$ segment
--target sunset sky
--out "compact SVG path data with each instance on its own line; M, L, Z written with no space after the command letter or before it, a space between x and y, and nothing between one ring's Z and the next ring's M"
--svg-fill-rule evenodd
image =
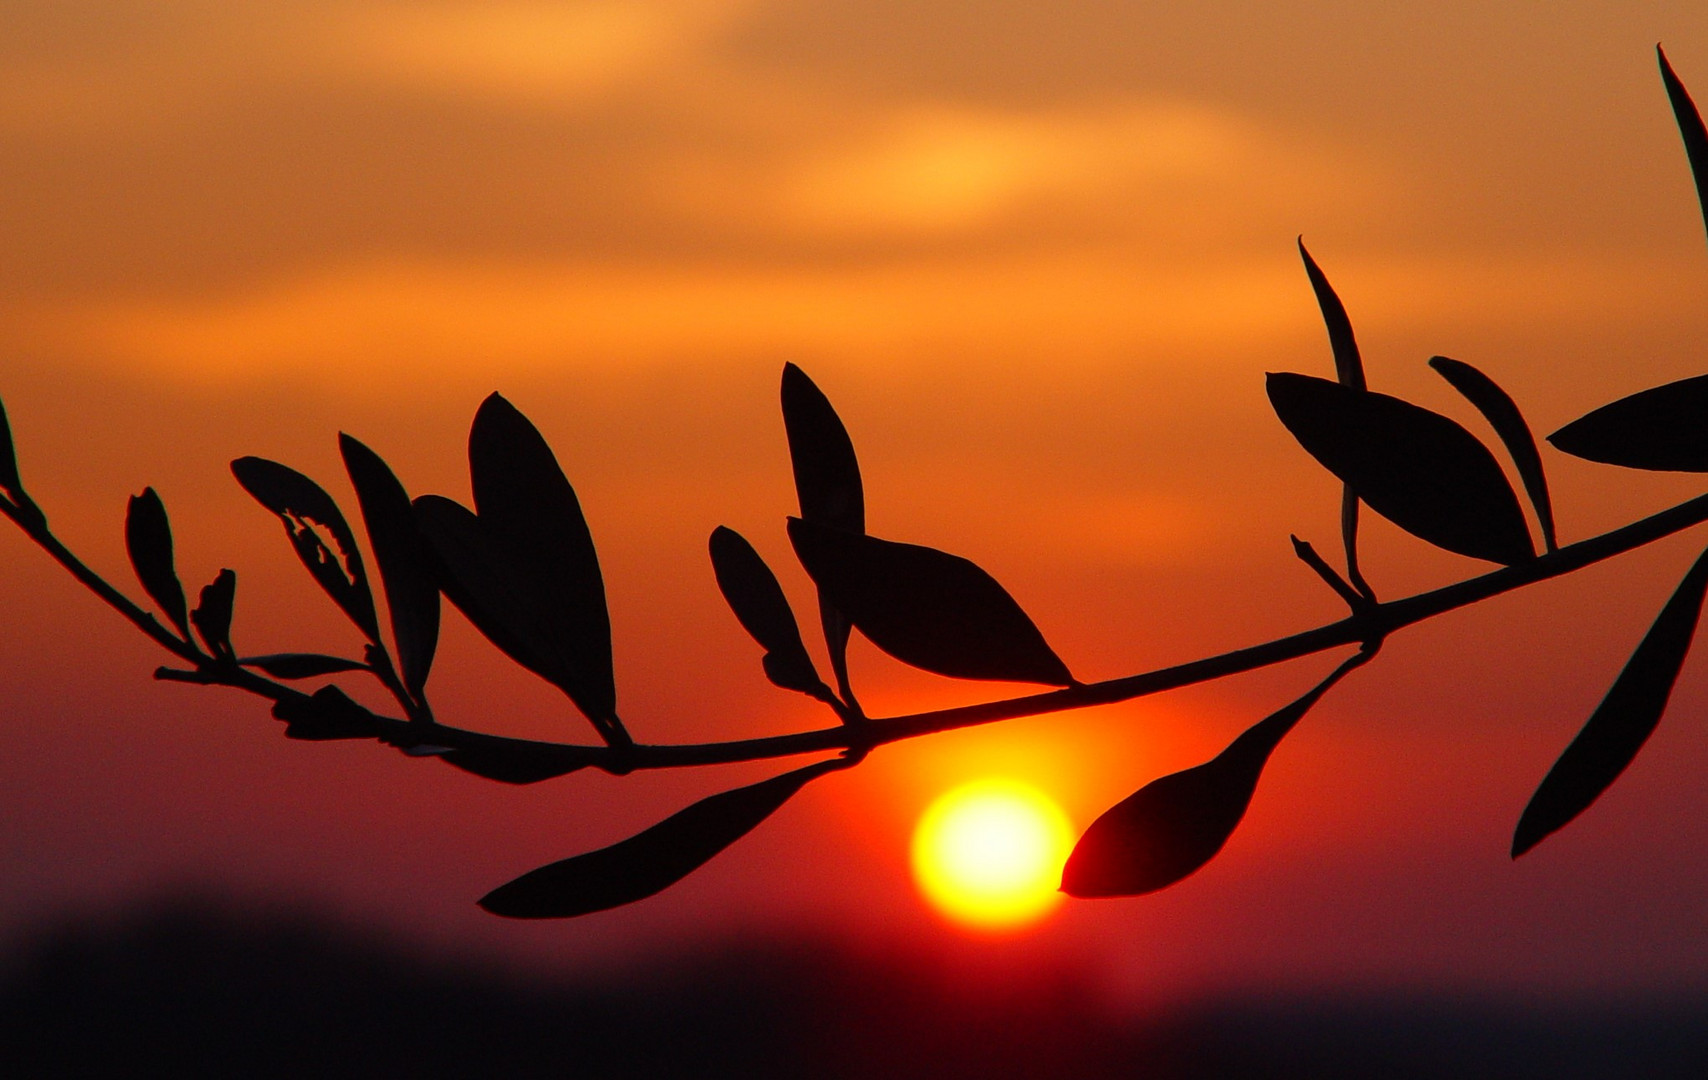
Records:
M1335 551L1339 486L1288 437L1263 397L1264 371L1333 374L1328 344L1293 243L1301 233L1349 306L1372 385L1487 429L1424 362L1437 352L1475 363L1511 391L1540 435L1633 390L1708 371L1708 244L1652 49L1659 40L1699 101L1708 102L1708 9L1700 3L1078 3L701 0L410 3L12 0L0 12L0 386L26 483L69 545L139 599L122 547L125 498L152 484L167 503L187 587L236 569L238 651L355 651L360 643L226 466L245 453L279 459L319 479L357 517L335 440L345 430L383 454L412 492L467 497L467 426L483 396L498 389L546 433L587 512L610 593L621 713L639 740L700 741L823 727L823 709L765 683L757 651L718 596L705 539L720 524L752 539L811 626L812 592L782 529L795 504L776 391L783 363L800 364L835 403L860 452L871 532L971 557L1009 588L1080 679L1115 678L1338 619L1338 602L1291 554L1289 532ZM1023 781L1057 799L1077 828L1155 776L1195 764L1328 671L1328 656L1149 700L914 741L822 780L703 872L651 902L577 921L521 924L482 914L473 900L526 869L624 837L701 795L770 774L774 765L504 787L367 743L288 743L258 699L149 679L165 659L8 525L0 534L0 936L183 888L321 909L437 949L594 973L738 934L828 934L929 949L967 939L920 899L907 864L912 825L943 791L992 775ZM1231 988L1401 986L1484 992L1669 990L1708 984L1708 662L1694 656L1644 756L1584 818L1515 864L1506 855L1516 817L1704 542L1698 533L1405 632L1329 697L1277 751L1242 829L1207 870L1159 896L1062 903L1032 928L979 943L992 962L1065 966L1139 1002ZM447 724L577 741L593 734L555 690L508 663L453 614L430 689ZM1584 538L1701 491L1692 477L1630 473L1544 451L1564 541ZM860 643L854 678L873 714L911 712L1025 691L914 673ZM1386 598L1487 570L1373 521L1364 569Z

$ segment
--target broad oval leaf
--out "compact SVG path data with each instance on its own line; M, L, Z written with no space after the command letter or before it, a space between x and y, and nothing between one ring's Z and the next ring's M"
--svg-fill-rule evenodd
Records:
M1246 730L1215 758L1204 764L1157 779L1105 812L1087 828L1064 865L1061 890L1080 899L1132 896L1158 891L1189 876L1218 854L1244 816L1264 767L1278 743L1331 687L1371 654L1361 653L1345 662L1308 693Z
M1706 551L1687 573L1597 708L1545 777L1525 809L1516 828L1511 853L1515 859L1582 813L1624 772L1658 724L1690 646L1708 588L1708 555Z
M1708 226L1708 131L1690 95L1672 68L1663 50L1657 45L1656 50L1663 81L1686 151L1699 199L1705 225Z
M362 560L353 535L335 501L314 481L293 469L271 460L251 456L233 460L231 470L242 486L267 509L280 518L295 551L313 577L370 641L379 642L377 619ZM332 552L316 531L316 524L327 531L338 551Z
M1646 470L1708 472L1708 375L1702 375L1647 389L1600 407L1548 436L1548 441L1561 451L1593 461Z
M127 507L125 530L127 552L138 579L148 594L167 616L185 640L189 639L187 602L181 582L176 572L171 531L166 511L157 493L149 486L141 494L130 497Z
M318 677L332 674L369 669L368 665L360 661L322 654L310 653L279 653L239 658L237 662L242 666L253 667L275 678L291 680Z
M751 544L736 531L720 526L710 535L709 550L718 586L741 625L767 651L762 663L767 676L778 686L817 696L828 693L804 645L797 622L777 579Z
M1486 374L1470 364L1444 356L1434 356L1428 363L1482 413L1507 449L1534 508L1547 550L1557 550L1557 541L1549 491L1535 439L1515 401Z
M968 560L928 547L886 541L860 533L844 532L790 517L787 530L801 562L820 589L877 647L907 664L951 677L1071 685L1076 681L1024 611L992 576Z
M1267 393L1280 420L1311 455L1354 490L1362 501L1403 529L1449 551L1510 565L1531 559L1536 555L1522 511L1504 472L1486 447L1455 421L1389 395L1350 389L1331 381L1292 373L1269 373Z
M234 606L236 575L232 569L222 569L213 582L201 589L197 606L190 613L189 618L211 654L216 657L231 659L235 654L230 641L230 635Z
M17 464L13 439L3 402L0 402L0 489L21 502L22 494L22 486Z
M541 867L490 892L478 902L489 913L512 918L570 918L621 906L656 894L688 875L761 823L812 779L848 765L836 758L703 799L638 834L614 845Z
M437 756L448 764L458 769L483 778L516 785L526 785L569 774L586 766L585 756L573 748L553 744L520 740L496 739L491 743L473 747L453 749Z
M440 619L439 590L431 554L417 524L409 496L388 465L377 454L353 437L340 433L340 450L356 494L387 600L403 685L416 702L421 701L436 649Z
M472 425L469 440L470 470L476 513L493 557L503 561L531 598L530 620L552 654L548 659L559 673L559 685L596 724L616 724L616 703L610 625L600 568L593 542L573 489L538 429L496 392L483 401Z

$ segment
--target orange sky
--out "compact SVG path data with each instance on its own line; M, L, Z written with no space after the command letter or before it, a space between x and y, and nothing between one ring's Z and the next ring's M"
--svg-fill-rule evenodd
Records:
M719 600L703 551L714 525L737 527L773 562L803 613L811 598L780 528L794 505L775 390L784 360L805 367L841 410L862 458L872 532L971 556L1011 589L1081 678L1111 678L1336 618L1334 600L1291 557L1289 531L1332 549L1338 490L1274 421L1261 390L1264 370L1331 371L1328 349L1292 240L1302 232L1352 310L1373 386L1469 418L1423 360L1446 352L1490 371L1545 432L1618 395L1704 370L1708 253L1686 166L1652 59L1655 40L1708 101L1708 14L1699 3L1437 4L1408 15L1362 4L930 3L635 0L553 3L17 3L0 12L0 378L29 486L71 544L128 588L120 528L125 496L153 483L171 510L186 578L237 568L239 650L352 649L355 640L224 466L250 452L291 462L346 498L333 435L348 430L385 455L412 491L466 496L462 441L480 397L499 388L547 433L588 511L611 595L622 712L639 738L664 741L782 732L828 719L762 681L756 651ZM675 891L635 908L568 924L505 924L475 911L472 898L526 868L626 835L691 797L764 770L500 787L369 746L287 744L255 701L148 681L157 656L11 531L0 535L0 817L0 928L190 882L309 900L449 946L592 964L772 924L928 940L951 932L920 908L906 877L906 830L935 793L987 770L1011 770L1055 793L1080 825L1154 775L1197 762L1326 669L1322 660L1157 700L921 741L818 783L757 834ZM1196 879L1147 900L1068 904L1020 948L1085 965L1131 994L1245 985L1671 986L1708 974L1701 772L1708 683L1693 662L1649 751L1590 815L1515 866L1505 856L1513 820L1695 552L1687 538L1401 635L1283 745L1230 849ZM432 688L448 723L542 735L585 735L553 690L510 669L454 617ZM1550 455L1563 539L1580 538L1695 492L1688 479L1628 474ZM1386 596L1481 571L1378 523L1368 529L1367 570ZM1004 692L907 672L866 648L854 660L869 708L905 712Z

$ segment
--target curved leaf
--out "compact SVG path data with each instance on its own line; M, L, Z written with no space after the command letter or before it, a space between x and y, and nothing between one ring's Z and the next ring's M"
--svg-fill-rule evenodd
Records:
M1362 390L1367 386L1361 358L1347 311L1323 272L1305 247L1301 236L1297 245L1321 313L1330 341L1338 379L1341 384L1353 389Z
M862 534L839 531L790 517L787 530L801 562L820 589L879 648L909 665L952 677L1072 685L1075 680L1030 619L1001 585L973 562L927 547L891 542Z
M23 494L21 480L18 470L13 439L3 402L0 402L0 488L15 500L22 501Z
M816 524L858 533L865 528L863 486L851 438L825 395L799 367L788 362L784 368L781 385L781 404L801 518ZM819 598L821 624L833 673L845 700L854 704L847 671L846 652L851 627L848 619L821 592Z
M430 552L419 530L407 492L384 461L361 442L341 432L340 451L356 493L386 597L404 687L417 702L421 700L436 649L440 618L439 589Z
M231 462L232 472L248 493L282 520L295 552L314 578L371 642L379 642L377 620L361 557L352 533L334 499L310 478L282 464L258 457L242 457ZM338 550L334 554L315 530L315 524L326 530Z
M187 642L190 634L186 598L175 568L172 536L166 511L157 493L149 486L139 495L130 497L127 507L125 534L128 555L140 583Z
M569 748L547 743L540 743L517 740L505 740L490 745L453 749L439 755L440 759L458 769L480 777L516 785L531 784L571 773L585 767L584 756Z
M616 907L654 895L688 875L757 826L812 779L846 766L846 760L833 759L703 799L636 835L611 846L544 866L493 890L478 902L489 913L512 918L570 918Z
M1522 510L1503 471L1485 446L1453 420L1385 394L1353 390L1330 381L1292 373L1269 373L1268 394L1278 416L1303 447L1378 513L1416 536L1453 552L1507 564L1529 561L1535 554Z
M1557 449L1580 458L1632 468L1660 471L1708 472L1708 425L1702 421L1708 414L1708 374L1643 390L1599 408L1546 437Z
M721 525L710 535L709 551L719 589L744 628L766 652L763 661L765 673L777 686L817 696L829 694L805 648L795 617L777 580L758 552L737 532Z
M1706 227L1708 225L1708 130L1688 92L1672 68L1663 50L1657 44L1656 51L1664 85L1687 153Z
M501 562L526 594L529 622L547 649L559 685L597 726L618 728L610 627L601 573L593 542L575 493L538 429L496 392L483 401L471 428L468 453L475 506L484 540L493 558Z
M235 654L229 639L233 614L236 579L235 571L222 569L213 582L201 589L197 606L189 613L189 618L212 656L231 659Z
M362 662L335 656L311 653L282 653L239 658L238 663L243 666L254 667L275 678L294 680L368 669L368 665Z
M1687 573L1600 704L1545 777L1522 814L1515 831L1511 853L1515 859L1586 810L1626 769L1658 724L1690 646L1708 588L1708 555L1706 551Z
M1519 408L1510 396L1482 371L1467 363L1443 356L1437 356L1428 361L1430 365L1481 412L1506 447L1534 508L1547 551L1557 550L1557 540L1549 492L1535 439Z
M1215 758L1204 764L1157 779L1105 812L1086 829L1064 866L1061 890L1075 897L1096 898L1140 895L1167 887L1194 873L1218 853L1242 819L1264 767L1279 742L1333 685L1372 654L1362 652L1346 661L1308 693L1246 730Z

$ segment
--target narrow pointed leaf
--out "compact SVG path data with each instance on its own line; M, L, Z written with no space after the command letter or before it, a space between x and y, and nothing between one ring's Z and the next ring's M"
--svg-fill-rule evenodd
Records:
M1557 550L1557 540L1549 490L1536 442L1530 428L1513 399L1487 375L1470 364L1443 356L1437 356L1428 361L1430 365L1481 412L1506 447L1534 508L1547 550Z
M1347 661L1306 694L1245 731L1215 758L1204 764L1157 779L1105 812L1086 829L1064 866L1061 891L1080 898L1134 896L1160 890L1192 874L1219 853L1244 816L1262 771L1276 746L1319 699L1348 672L1369 658L1362 652Z
M127 551L134 570L145 590L177 629L180 636L188 640L190 631L187 619L187 602L181 582L176 572L171 531L166 511L157 493L150 487L128 501L125 529Z
M1708 226L1708 130L1688 92L1672 68L1663 50L1657 45L1657 56L1663 80L1686 151L1706 226Z
M504 398L494 393L483 402L472 425L469 441L470 472L476 510L486 543L495 558L503 561L526 590L531 608L527 618L550 654L546 659L558 676L554 680L588 717L603 728L617 726L610 625L601 573L594 545L576 496L547 443L534 426Z
M816 524L857 533L865 531L863 485L851 438L826 396L799 367L786 363L781 383L781 403L801 518ZM846 651L851 628L850 620L821 593L819 599L821 624L833 672L845 699L852 701L846 663Z
M1585 811L1625 770L1657 726L1690 646L1708 588L1708 555L1706 551L1687 573L1600 704L1539 785L1516 826L1511 853L1515 859Z
M570 749L547 743L507 740L487 746L453 749L438 756L448 764L458 769L480 777L514 785L526 785L569 774L585 767L584 756Z
M355 438L340 434L340 449L357 497L387 601L403 684L410 695L420 702L437 646L440 616L439 592L432 554L419 530L408 494L384 460Z
M201 589L196 608L190 612L189 618L212 656L230 658L235 655L230 640L230 634L234 605L236 573L229 569L222 569L213 582Z
M285 733L287 738L305 741L323 741L377 737L381 730L378 718L335 686L325 686L310 695L283 699L275 703L272 712L274 717L287 722Z
M1319 307L1330 341L1339 383L1352 389L1363 390L1367 385L1360 354L1346 309L1324 273L1305 247L1300 237L1298 248Z
M1708 472L1708 382L1706 374L1647 389L1618 400L1593 411L1548 436L1548 441L1561 451L1585 459L1632 468L1661 471Z
M787 529L802 564L825 595L880 649L913 666L951 677L1073 685L1074 679L1027 615L1000 584L971 561L927 547L891 542L858 533L843 532L791 517Z
M1529 561L1535 553L1520 505L1503 471L1487 448L1455 421L1388 395L1350 389L1330 381L1292 373L1269 373L1268 394L1278 416L1303 447L1378 513L1412 534L1455 553L1507 564Z
M238 663L244 666L256 668L272 677L289 680L311 678L352 671L367 670L369 666L362 662L345 658L315 653L282 653L239 658Z
M721 526L710 535L709 549L718 586L740 623L766 652L762 663L769 678L780 687L815 695L828 693L804 645L795 617L777 580L759 554L738 532Z
M654 895L688 875L756 827L812 779L846 766L847 762L836 758L701 800L639 834L611 846L544 866L493 890L479 901L480 906L493 914L514 918L569 918L617 907Z
M3 403L0 403L0 489L17 501L22 499L22 486L17 464L13 439Z
M243 457L232 462L231 469L241 485L267 509L280 518L295 551L313 577L370 641L379 642L377 619L361 556L349 527L332 497L310 478L282 464L258 457ZM314 528L317 524L330 535L337 552L331 550Z

